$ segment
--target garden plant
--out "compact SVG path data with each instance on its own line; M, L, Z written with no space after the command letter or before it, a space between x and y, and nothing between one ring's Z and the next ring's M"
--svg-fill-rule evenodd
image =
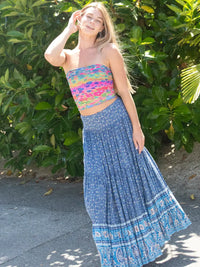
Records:
M66 26L71 13L92 1L40 0L2 0L0 4L0 109L0 155L7 161L5 167L21 171L24 167L34 163L44 167L51 166L53 174L61 169L65 169L67 175L78 176L83 176L82 125L79 113L71 95L64 71L60 68L52 67L44 58L44 52L49 44ZM177 149L184 147L187 152L191 152L195 141L200 142L199 128L200 124L200 102L198 98L200 90L200 0L133 0L117 1L104 1L113 19L120 41L133 87L136 92L133 96L135 101L146 140L146 146L155 157L161 146L167 142L173 142ZM67 45L70 49L76 46L77 39L77 33L69 38Z

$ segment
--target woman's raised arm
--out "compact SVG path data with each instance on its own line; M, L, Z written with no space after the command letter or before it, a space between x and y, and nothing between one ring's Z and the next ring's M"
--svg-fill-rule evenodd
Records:
M62 33L53 40L46 50L44 54L45 59L51 64L55 66L61 66L66 62L67 58L66 59L67 56L65 52L64 51L64 47L67 41L71 34L75 33L78 29L76 22L78 18L80 15L81 10L77 10L79 11L75 11L70 18L67 26Z

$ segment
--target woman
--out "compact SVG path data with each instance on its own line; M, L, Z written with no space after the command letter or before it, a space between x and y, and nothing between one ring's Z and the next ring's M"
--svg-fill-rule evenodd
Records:
M93 224L92 229L93 237L100 255L101 266L117 267L142 266L154 260L162 254L161 248L167 239L175 232L185 228L191 223L166 184L156 164L144 146L144 136L141 129L135 105L130 92L130 84L126 74L126 70L122 56L118 47L110 18L104 6L99 1L88 5L82 9L73 13L64 31L50 44L45 53L45 57L53 66L63 66L73 96L81 115L83 126L84 172L84 194L85 206ZM69 36L79 30L78 45L73 49L63 49Z

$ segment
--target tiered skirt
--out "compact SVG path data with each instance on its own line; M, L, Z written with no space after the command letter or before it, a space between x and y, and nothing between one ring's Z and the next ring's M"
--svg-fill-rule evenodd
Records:
M161 173L152 157L145 147L140 155L135 148L132 137L132 125L128 114L120 97L118 97L113 103L102 111L88 116L81 116L83 124L84 173L84 182L83 180L85 206L92 222L92 234L100 256L101 263L101 267L139 267L152 261L162 254L162 247L172 234L189 226L191 223L164 180Z

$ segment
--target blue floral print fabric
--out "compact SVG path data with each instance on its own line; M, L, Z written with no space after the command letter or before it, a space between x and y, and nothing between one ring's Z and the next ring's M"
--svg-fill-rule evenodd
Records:
M163 178L161 173L152 157L146 148L139 154L134 145L132 137L133 130L129 116L123 103L119 96L112 104L103 110L92 115L86 116L81 116L83 124L84 173L84 198L86 209L92 221L92 234L99 253L102 267L139 267L152 261L162 254L162 247L172 234L188 227L191 223L187 216L175 198L173 194Z

